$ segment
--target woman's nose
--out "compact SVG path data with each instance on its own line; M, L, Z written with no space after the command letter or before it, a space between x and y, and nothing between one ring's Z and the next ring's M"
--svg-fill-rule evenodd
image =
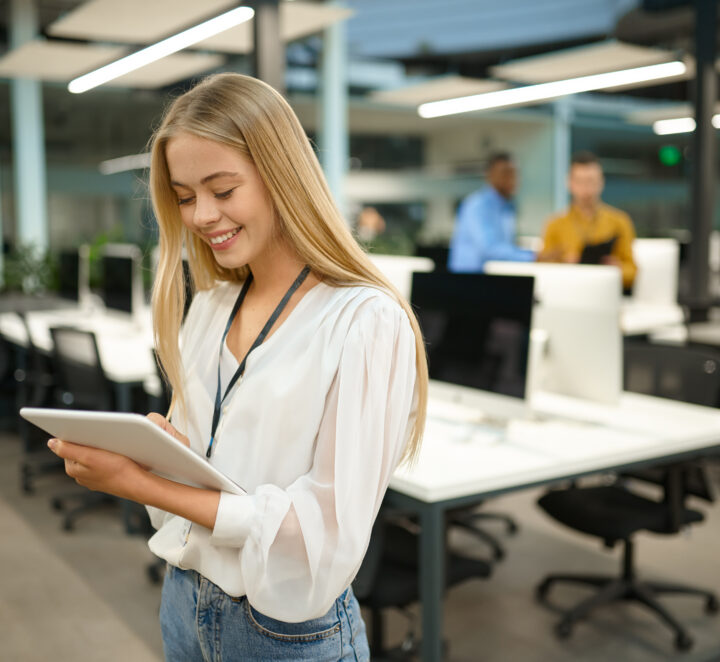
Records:
M214 197L202 195L196 198L193 221L197 227L202 227L216 223L220 218L220 213Z

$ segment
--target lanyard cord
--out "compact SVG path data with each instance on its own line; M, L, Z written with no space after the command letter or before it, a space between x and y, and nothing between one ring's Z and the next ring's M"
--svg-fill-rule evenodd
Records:
M220 343L220 353L218 361L217 384L210 440L205 456L210 459L217 429L221 416L222 405L235 384L244 372L247 359L251 352L263 342L272 327L286 306L290 298L304 281L310 271L310 266L306 265L284 296L268 320L260 333L242 360L230 381L222 397L220 365L223 347L233 321L244 300L253 278L251 272L247 278L237 298L230 315Z

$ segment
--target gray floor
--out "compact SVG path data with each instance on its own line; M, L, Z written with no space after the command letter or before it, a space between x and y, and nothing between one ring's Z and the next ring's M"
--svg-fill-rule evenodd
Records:
M83 517L73 534L60 531L59 516L49 506L50 495L73 487L59 476L42 479L34 496L22 496L18 488L19 441L12 435L0 434L0 643L0 661L25 662L52 660L56 662L149 662L163 659L157 621L160 589L146 581L145 568L151 558L143 539L125 535L119 515L111 510ZM691 653L675 654L670 632L639 606L621 605L597 612L589 622L578 625L571 639L560 643L550 632L557 615L533 602L533 587L545 573L558 570L616 571L620 554L550 523L533 505L538 492L528 491L494 501L491 508L514 514L522 528L515 538L507 539L508 559L497 565L491 579L473 581L452 590L447 598L445 630L452 662L489 661L559 662L585 660L593 662L720 661L720 616L707 616L698 600L680 597L667 601L671 609L691 630L697 644ZM645 576L706 586L720 592L720 501L706 511L708 520L685 535L668 538L649 535L639 536L638 559ZM390 639L398 642L405 630L405 618L390 614ZM558 604L569 605L584 593L564 587L556 593ZM452 542L474 552L483 552L470 538L459 534ZM720 488L720 471L713 469L715 483Z

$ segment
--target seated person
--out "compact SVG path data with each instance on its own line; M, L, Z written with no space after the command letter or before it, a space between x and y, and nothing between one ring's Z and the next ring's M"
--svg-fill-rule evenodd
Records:
M550 219L545 228L543 240L543 259L561 262L580 262L584 247L615 239L610 253L600 259L601 263L618 266L622 271L623 288L626 292L632 288L637 269L632 252L632 243L635 237L635 231L630 217L624 212L603 203L600 198L604 185L603 171L597 158L589 152L581 152L573 156L568 177L568 186L571 196L571 206L564 212Z
M512 199L516 189L517 177L516 168L509 153L495 153L489 160L486 173L487 185L466 197L459 206L449 250L448 261L448 270L454 272L481 272L486 261L493 260L520 261L532 261L536 258L534 252L517 247L514 242L516 219L515 206Z

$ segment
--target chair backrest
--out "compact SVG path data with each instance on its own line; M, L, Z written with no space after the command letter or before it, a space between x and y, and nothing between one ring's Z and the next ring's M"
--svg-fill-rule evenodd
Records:
M624 350L624 390L677 400L694 404L715 407L720 406L720 353L710 350L687 347L643 344L627 344Z
M624 386L625 390L711 407L720 406L720 352L689 347L643 344L627 344L624 351ZM714 500L712 489L701 464L689 462L678 465L652 467L623 473L632 477L665 487L666 496L676 489L683 494L695 496L710 501ZM667 481L678 480L679 484L674 486Z
M114 407L113 389L103 370L96 339L93 332L70 327L55 327L50 329L53 342L53 354L57 383L63 393L62 397L65 404L74 408L108 410Z

